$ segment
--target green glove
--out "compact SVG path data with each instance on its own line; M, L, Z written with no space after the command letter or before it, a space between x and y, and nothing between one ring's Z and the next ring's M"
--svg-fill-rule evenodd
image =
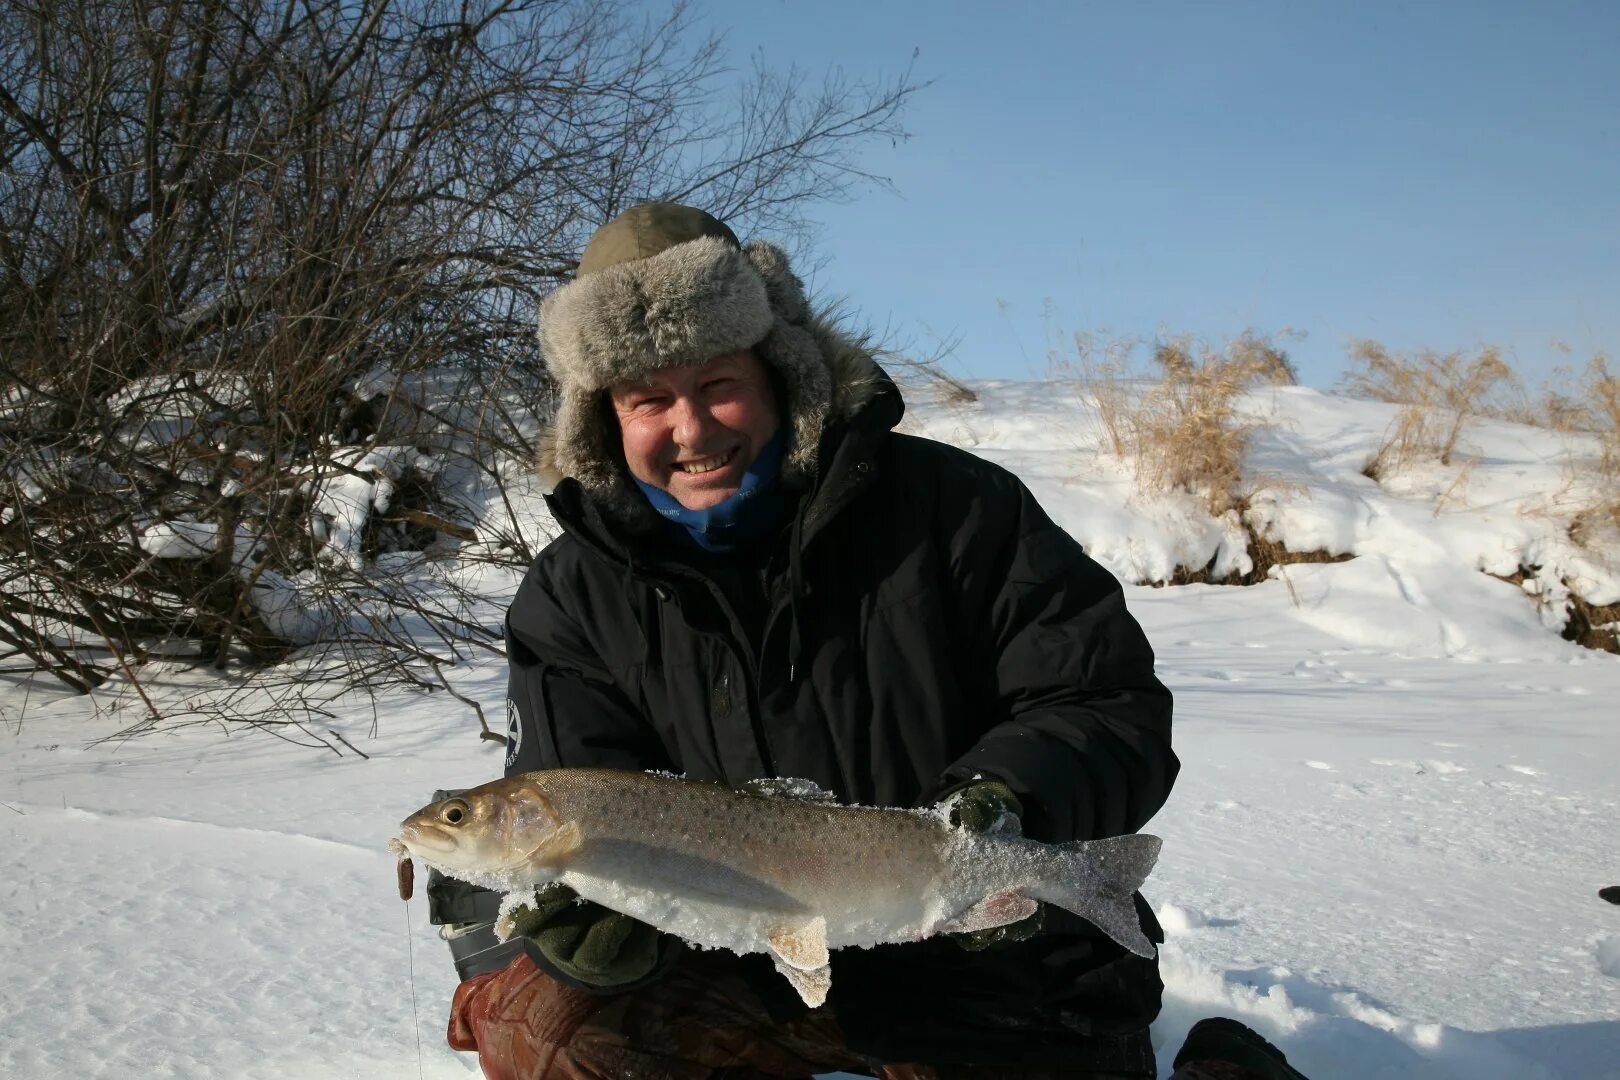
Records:
M654 927L590 901L581 902L573 890L557 884L540 891L534 900L512 912L513 935L528 938L557 970L581 983L604 989L627 986L649 976L657 966L660 958L660 933Z
M997 828L1016 833L1021 831L1022 805L1010 788L1001 781L975 781L956 792L950 804L950 823L970 832L983 833ZM1043 920L1043 908L1038 908L1033 914L1024 919L1006 925L950 935L966 951L978 951L997 945L1027 940L1040 931Z

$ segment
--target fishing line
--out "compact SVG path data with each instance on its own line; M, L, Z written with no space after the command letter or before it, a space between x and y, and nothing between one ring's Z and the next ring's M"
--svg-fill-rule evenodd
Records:
M409 901L404 904L409 966L409 977L413 1015L413 1029L416 1041L419 1080L423 1080L423 1062L420 1032L420 1025L414 976L414 945L412 938Z

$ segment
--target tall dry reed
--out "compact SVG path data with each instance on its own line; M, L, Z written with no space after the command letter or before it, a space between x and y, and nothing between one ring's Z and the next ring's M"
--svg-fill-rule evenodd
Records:
M1405 466L1424 460L1437 460L1443 465L1452 465L1460 437L1471 418L1500 414L1500 400L1518 390L1520 382L1497 348L1487 345L1471 358L1461 352L1439 353L1427 349L1414 353L1393 353L1374 340L1357 340L1351 345L1351 367L1344 379L1344 387L1354 395L1401 406L1381 445L1363 470L1376 481Z
M1286 353L1263 335L1247 332L1220 348L1188 336L1164 338L1154 343L1076 335L1074 355L1052 357L1054 375L1078 383L1101 429L1105 447L1120 459L1131 461L1138 486L1145 492L1185 491L1202 497L1216 517L1246 504L1251 485L1246 480L1244 461L1251 435L1263 422L1239 408L1243 396L1256 386L1294 383L1296 375ZM1145 346L1150 349L1151 369L1138 371L1133 356Z

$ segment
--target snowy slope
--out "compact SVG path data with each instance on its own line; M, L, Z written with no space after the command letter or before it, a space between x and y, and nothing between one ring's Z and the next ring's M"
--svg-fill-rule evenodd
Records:
M1184 769L1170 802L1151 826L1167 843L1148 893L1171 935L1163 954L1167 1007L1155 1031L1163 1071L1192 1021L1217 1012L1241 1017L1274 1039L1309 1076L1620 1077L1620 909L1597 899L1598 887L1620 883L1620 659L1561 642L1520 588L1484 575L1559 557L1605 586L1603 559L1557 548L1577 490L1560 436L1496 424L1465 436L1479 462L1381 488L1358 473L1392 411L1298 389L1255 396L1280 422L1256 438L1254 464L1280 480L1274 519L1289 547L1356 553L1351 562L1287 567L1287 579L1250 587L1129 588L1178 703L1176 741ZM384 843L396 822L437 787L468 785L499 773L499 750L478 740L471 713L443 695L358 703L328 724L371 758L298 747L264 733L194 728L95 745L138 714L111 694L90 702L13 681L0 694L0 1077L376 1077L477 1075L473 1059L443 1047L453 973L419 900L400 905ZM1123 577L1152 580L1177 561L1201 566L1221 548L1221 530L1189 500L1137 498L1120 463L1099 457L1081 411L1058 387L987 383L977 407L912 406L907 425L996 459L1026 477L1055 518ZM449 673L457 688L499 716L505 675L494 657ZM189 687L173 678L156 689L176 697Z

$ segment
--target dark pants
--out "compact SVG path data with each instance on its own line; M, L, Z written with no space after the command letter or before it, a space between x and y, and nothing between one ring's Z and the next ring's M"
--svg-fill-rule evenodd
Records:
M453 1049L477 1052L487 1080L803 1080L818 1073L841 1071L873 1074L885 1080L1127 1080L1122 1074L947 1065L881 1063L850 1052L830 1008L818 1008L786 1023L775 1023L749 985L719 953L690 953L667 976L643 988L620 995L595 995L567 986L541 972L527 956L519 956L505 969L476 976L461 984L453 998L448 1037ZM1175 1073L1176 1080L1227 1080L1228 1074L1187 1066Z

